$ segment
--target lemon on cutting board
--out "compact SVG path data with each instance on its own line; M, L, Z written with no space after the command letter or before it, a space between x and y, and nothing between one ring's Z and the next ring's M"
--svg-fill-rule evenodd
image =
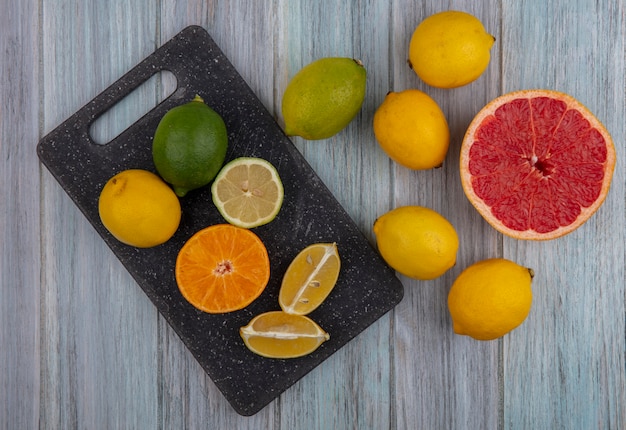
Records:
M178 228L182 213L179 199L172 190L157 174L141 169L129 169L116 174L108 180L101 191L98 202L99 216L104 226L115 238L123 243L140 248L147 248L159 245L170 239Z

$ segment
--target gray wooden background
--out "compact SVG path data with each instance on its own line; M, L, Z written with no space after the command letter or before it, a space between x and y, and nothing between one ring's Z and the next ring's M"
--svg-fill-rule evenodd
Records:
M625 188L625 6L623 0L479 1L352 0L188 1L2 0L0 6L0 204L3 212L0 221L0 428L5 429L520 429L626 429ZM380 214L402 204L419 204L438 210L456 226L461 240L458 264L442 278L424 283L401 278L406 289L403 302L255 416L246 418L236 414L134 281L37 158L35 150L38 140L175 34L191 23L205 27L272 114L280 121L280 98L290 77L304 65L322 56L360 57L368 69L368 91L362 112L350 126L334 138L313 143L293 138L296 145L372 243L372 223ZM566 91L587 105L610 130L617 146L618 162L608 200L586 225L564 238L548 242L524 242L503 237L486 224L464 197L458 175L458 155L463 133L475 113L492 98L507 91L538 87ZM481 258L501 256L535 268L534 303L528 320L510 335L490 343L453 335L446 303L448 287L462 269ZM446 9L461 9L478 16L497 39L488 71L475 83L453 90L437 90L423 85L406 64L408 41L415 26L429 14ZM418 173L392 163L376 145L371 126L373 113L387 92L413 87L425 90L441 104L451 127L451 148L442 169ZM171 92L171 81L165 76L141 88L102 120L96 132L106 142Z

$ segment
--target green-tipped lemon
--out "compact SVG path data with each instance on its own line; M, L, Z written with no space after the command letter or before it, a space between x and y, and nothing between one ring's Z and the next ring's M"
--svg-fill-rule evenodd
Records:
M326 139L335 135L347 126L354 118L360 110L365 96L366 84L366 69L360 61L349 58L322 58L306 66L297 73L289 83L285 91L282 102L282 111L285 124L285 134L292 136L298 136L310 140Z
M388 265L400 273L411 278L422 280L431 280L439 277L455 265L459 244L458 236L454 227L449 221L436 211L422 206L400 206L380 216L373 225L373 230L376 237L379 252Z

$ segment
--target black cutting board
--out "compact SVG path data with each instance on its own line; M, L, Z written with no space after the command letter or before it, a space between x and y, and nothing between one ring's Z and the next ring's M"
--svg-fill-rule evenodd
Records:
M253 415L397 304L404 296L401 283L332 195L204 29L190 25L123 76L41 140L37 148L40 159L76 204L165 318L232 406L241 415ZM261 157L271 162L277 169L284 184L285 200L275 221L252 230L265 242L270 257L271 275L267 288L257 300L243 310L221 315L211 315L195 309L179 294L174 275L175 259L182 245L196 232L207 226L225 222L212 203L209 186L193 191L181 199L183 215L180 227L171 240L162 245L147 250L130 247L115 240L101 224L98 213L98 197L106 181L116 173L129 168L141 168L155 172L151 155L152 138L159 121L169 109L191 100L197 94L224 118L229 134L229 148L226 161L241 156ZM248 351L239 335L239 329L260 313L279 309L278 293L283 274L291 261L304 247L317 242L336 242L342 262L340 276L334 289L325 302L309 316L330 334L330 340L307 357L285 360L263 358ZM165 70L172 72L177 80L177 89L165 100L106 145L95 144L88 131L95 120L156 73Z

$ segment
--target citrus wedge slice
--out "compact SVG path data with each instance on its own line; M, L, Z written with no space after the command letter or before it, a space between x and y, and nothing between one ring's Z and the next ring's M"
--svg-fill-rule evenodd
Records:
M463 141L460 154L460 175L465 194L481 215L497 230L504 234L518 239L545 240L560 237L580 227L602 204L609 190L616 159L614 144L606 128L585 106L569 95L550 90L523 90L500 96L485 106L476 116L469 126Z
M175 268L175 276L180 292L193 306L207 313L225 313L241 309L247 306L263 292L268 283L270 275L270 262L266 247L258 236L249 230L228 224L218 224L206 228L196 233L183 245L177 257Z
M242 157L233 160L224 166L218 174L211 188L213 201L219 211L226 221L236 226L247 228L251 228L266 224L273 220L277 215L282 205L284 194L283 186L277 171L273 165L264 159L252 157Z
M292 314L305 315L317 308L327 297L334 287L338 278L341 265L336 243L316 243L307 247L298 254L290 264L284 275L279 294L279 305L284 312Z
M266 358L280 358L284 359L300 357L309 354L318 348L324 342L331 337L319 325L306 316L290 314L280 311L270 311L254 317L249 324L240 329L240 334L246 346L253 352Z

